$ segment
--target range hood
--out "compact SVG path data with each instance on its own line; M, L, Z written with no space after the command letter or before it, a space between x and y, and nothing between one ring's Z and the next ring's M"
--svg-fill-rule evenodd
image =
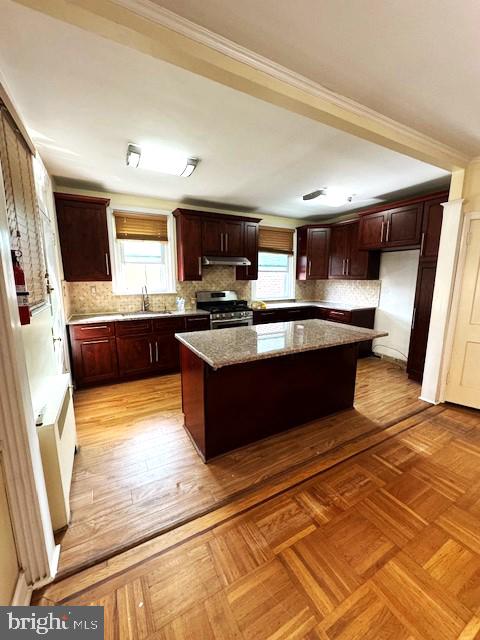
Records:
M251 261L245 257L238 257L216 256L203 256L202 260L202 264L206 266L214 265L231 266L251 266Z

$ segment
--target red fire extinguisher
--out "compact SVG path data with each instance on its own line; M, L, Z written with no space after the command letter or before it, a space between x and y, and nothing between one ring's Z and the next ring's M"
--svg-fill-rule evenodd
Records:
M29 292L27 291L24 272L19 263L18 258L22 253L12 250L11 253L13 266L15 285L16 285L17 301L20 321L21 325L25 325L30 324L30 314L28 298Z

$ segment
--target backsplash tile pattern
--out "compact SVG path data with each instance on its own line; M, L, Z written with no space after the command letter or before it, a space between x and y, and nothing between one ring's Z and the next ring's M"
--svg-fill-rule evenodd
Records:
M141 295L113 295L111 282L63 282L64 298L67 316L74 314L138 311L141 307ZM235 281L235 267L212 266L205 269L203 280L199 282L177 282L177 294L164 294L150 295L151 310L175 309L176 296L185 297L187 310L193 308L195 303L195 292L201 290L235 290L241 299L251 300L252 294L251 282ZM365 304L377 306L380 288L380 281L335 281L323 280L317 281L296 282L296 300L302 301L317 300L328 300L334 302L348 302L352 304Z
M359 305L378 306L381 284L381 280L320 280L316 282L314 295L316 300L323 300L333 302L343 302L355 305Z

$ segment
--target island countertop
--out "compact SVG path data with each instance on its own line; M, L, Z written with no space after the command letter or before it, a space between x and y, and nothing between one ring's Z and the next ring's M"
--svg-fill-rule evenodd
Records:
M311 320L283 322L197 332L191 332L175 334L178 340L214 369L232 365L291 354L328 348L337 346L357 343L388 335L385 331L378 331L322 320L311 319Z

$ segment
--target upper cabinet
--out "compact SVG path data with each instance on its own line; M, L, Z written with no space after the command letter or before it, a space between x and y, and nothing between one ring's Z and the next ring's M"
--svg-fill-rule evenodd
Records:
M177 265L178 277L179 281L202 280L202 256L247 257L253 264L249 267L236 267L236 279L247 280L257 279L258 273L258 225L260 219L224 214L213 214L194 210L178 209L173 212L176 220L177 255Z
M112 281L107 224L107 208L109 204L109 199L90 197L59 193L55 193L55 200L58 224L59 236L65 281Z
M370 213L366 212L361 214L359 232L359 246L360 250L414 248L420 245L421 240L423 205L423 201L379 212Z
M445 197L428 200L424 204L424 211L422 227L420 255L420 260L437 260L438 254L443 217L443 208L441 203L445 201Z
M297 229L297 279L302 280L307 280L324 279L328 277L330 230L329 226L321 225L308 225Z
M377 279L379 275L379 271L380 257L378 252L363 251L359 249L359 220L336 224L331 227L329 261L329 272L328 277L334 279Z

